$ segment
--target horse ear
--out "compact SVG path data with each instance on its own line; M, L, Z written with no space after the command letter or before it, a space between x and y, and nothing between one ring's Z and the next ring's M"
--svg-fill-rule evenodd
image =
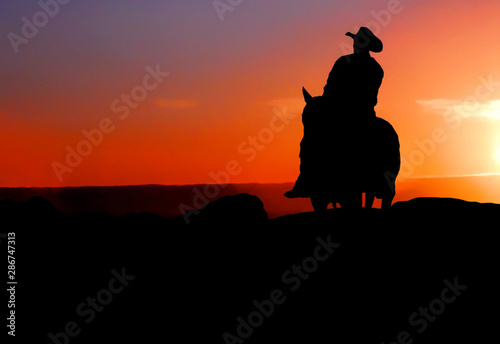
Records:
M303 86L302 90L304 98L306 103L309 103L313 98Z

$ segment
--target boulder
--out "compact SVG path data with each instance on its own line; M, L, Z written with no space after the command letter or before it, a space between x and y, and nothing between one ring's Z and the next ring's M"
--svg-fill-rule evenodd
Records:
M250 195L246 193L230 196L225 196L209 203L206 206L190 215L189 222L189 227L204 227L208 226L223 227L228 227L251 226L261 224L268 220L268 215L261 200L256 196Z

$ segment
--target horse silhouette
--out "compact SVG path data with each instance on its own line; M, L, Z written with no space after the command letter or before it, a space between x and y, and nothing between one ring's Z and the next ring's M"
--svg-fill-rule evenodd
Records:
M351 208L362 206L362 194L366 193L365 207L371 208L375 198L382 199L382 209L390 208L395 195L395 181L400 169L400 147L398 135L390 123L381 118L377 117L362 120L356 119L355 114L336 114L321 96L313 97L303 87L303 93L306 104L303 111L302 118L304 126L304 137L301 143L301 177L307 186L308 194L314 209L318 211L326 210L329 203L339 203L342 207Z

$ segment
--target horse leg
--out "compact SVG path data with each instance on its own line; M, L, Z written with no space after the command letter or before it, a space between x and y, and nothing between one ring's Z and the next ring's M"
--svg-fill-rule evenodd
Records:
M395 196L392 192L391 194L384 194L383 198L382 199L381 209L385 210L391 208L392 202Z
M374 193L368 192L366 193L365 202L365 208L372 208L374 201L375 197Z
M359 192L355 197L353 200L354 203L352 204L356 207L354 208L362 208L363 206L363 196L361 192Z
M312 196L314 197L309 198L311 199L311 203L313 207L313 209L317 212L324 212L326 211L328 207L329 201L322 198L316 197Z

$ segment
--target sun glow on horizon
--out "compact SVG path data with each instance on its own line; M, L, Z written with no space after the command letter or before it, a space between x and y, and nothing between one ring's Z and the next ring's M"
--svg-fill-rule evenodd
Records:
M500 100L497 99L484 102L476 101L464 101L448 99L434 99L430 100L416 100L416 102L422 106L424 111L441 115L448 113L452 113L457 115L464 119L469 118L484 118L492 120L500 120Z
M496 150L494 154L495 160L496 162L500 164L500 145Z

